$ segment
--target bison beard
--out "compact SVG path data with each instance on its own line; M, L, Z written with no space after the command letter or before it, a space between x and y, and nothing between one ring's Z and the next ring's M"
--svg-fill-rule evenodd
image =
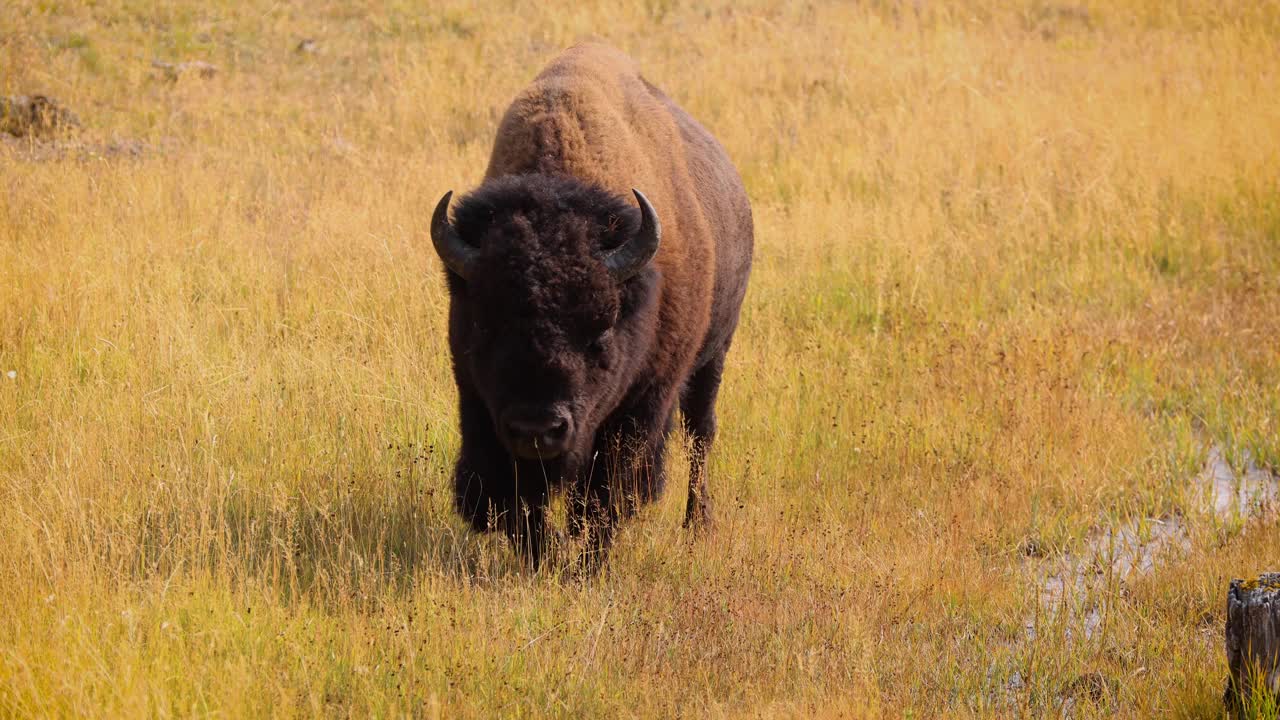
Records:
M737 322L751 264L752 228L750 208L740 178L719 144L693 119L640 76L632 60L609 47L588 43L563 52L515 99L501 123L484 183L457 203L449 222L450 193L441 198L432 220L432 242L446 267L450 301L449 340L459 397L462 446L455 470L456 510L478 531L502 529L536 567L544 551L547 504L552 492L567 492L571 532L587 536L586 565L595 568L608 549L618 522L661 494L665 448L677 404L692 447L686 526L707 527L711 519L704 464L717 427L714 408L725 359Z

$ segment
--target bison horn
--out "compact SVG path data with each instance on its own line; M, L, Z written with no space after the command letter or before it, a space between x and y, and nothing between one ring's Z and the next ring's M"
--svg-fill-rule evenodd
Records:
M449 222L448 213L452 191L448 191L440 200L434 212L431 225L431 234L434 247L444 264L453 272L466 280L479 253L478 249L467 244Z
M643 194L638 190L632 189L639 204L641 213L641 226L635 236L609 253L604 259L606 266L616 281L622 282L638 273L654 256L658 249L661 237L661 225L655 210Z

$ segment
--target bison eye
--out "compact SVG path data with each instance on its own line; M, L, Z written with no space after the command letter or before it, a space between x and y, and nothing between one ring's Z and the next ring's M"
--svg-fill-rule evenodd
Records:
M612 339L613 332L611 327L598 335L588 344L588 351L594 355L601 355L605 353Z

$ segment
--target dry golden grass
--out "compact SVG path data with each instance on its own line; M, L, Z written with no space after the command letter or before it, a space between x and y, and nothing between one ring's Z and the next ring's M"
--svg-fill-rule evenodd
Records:
M1212 441L1280 467L1280 6L1273 2L959 3L611 2L464 4L233 3L19 0L0 10L0 94L47 92L73 107L86 129L56 148L19 141L0 146L0 374L0 446L0 716L319 715L724 717L1022 715L1218 717L1225 670L1221 641L1226 581L1276 562L1280 527L1217 522L1188 491ZM625 530L606 576L584 583L522 571L501 541L468 535L451 516L447 478L458 441L444 332L446 292L425 228L441 192L477 183L504 103L559 49L592 34L619 45L726 144L752 195L758 227L756 268L720 404L722 433L711 464L720 532L700 541L680 531L681 489ZM1091 593L1106 605L1101 632L1088 639L1039 605L1041 564L1080 548L1091 531L1129 518L1184 515L1191 546L1140 578L1101 577ZM165 82L151 60L209 60L219 74ZM138 157L104 155L105 144L123 137L146 146ZM1029 638L1024 618L1046 618Z

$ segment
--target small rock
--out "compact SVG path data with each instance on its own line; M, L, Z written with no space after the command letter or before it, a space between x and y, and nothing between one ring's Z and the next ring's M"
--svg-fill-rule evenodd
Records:
M183 76L193 74L206 80L213 77L218 73L218 66L202 61L189 61L177 63L170 63L158 60L153 60L152 67L161 70L166 80L175 81Z
M326 138L326 144L330 150L339 155L349 155L357 151L357 147L349 141L340 135L336 135Z
M1039 538L1032 536L1028 536L1021 541L1018 549L1020 554L1026 557L1037 558L1046 557L1048 554L1047 549Z
M318 49L318 44L313 38L305 38L299 42L294 51L300 54L314 54Z
M1099 703L1110 694L1109 689L1109 683L1106 677L1098 672L1088 672L1074 678L1065 688L1064 693L1065 698L1086 698L1093 703Z

